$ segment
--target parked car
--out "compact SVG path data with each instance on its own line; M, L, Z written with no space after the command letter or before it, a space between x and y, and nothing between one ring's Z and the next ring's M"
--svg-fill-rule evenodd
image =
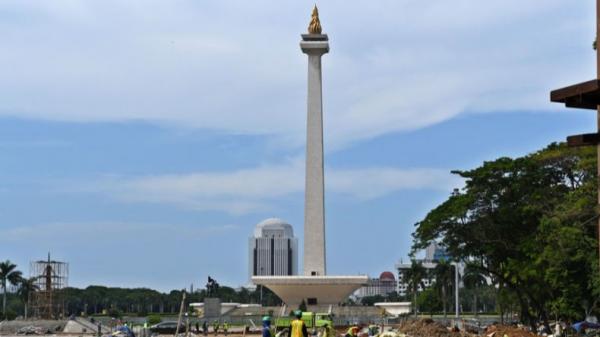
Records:
M164 322L158 323L149 327L150 331L153 334L175 334L177 329L177 322L175 321L168 321ZM185 326L182 322L179 326L179 332L183 332L186 330Z

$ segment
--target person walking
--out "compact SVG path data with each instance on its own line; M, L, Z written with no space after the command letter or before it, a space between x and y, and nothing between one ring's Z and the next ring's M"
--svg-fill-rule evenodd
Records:
M203 321L203 323L202 327L204 336L207 336L208 334L208 326L206 321Z
M228 322L224 322L223 325L223 331L225 336L228 336L228 330L229 326Z
M218 334L219 327L219 323L216 319L213 323L213 325L214 335L217 336Z
M270 321L270 317L268 316L264 316L262 320L263 325L262 328L262 337L271 337L271 333L270 326L271 322Z
M290 337L308 337L308 333L307 330L306 325L302 319L302 311L298 310L295 313L295 316L297 318L293 320L291 324L290 335Z
M335 333L332 328L333 327L330 327L328 323L325 323L323 327L323 331L322 332L321 337L335 337Z

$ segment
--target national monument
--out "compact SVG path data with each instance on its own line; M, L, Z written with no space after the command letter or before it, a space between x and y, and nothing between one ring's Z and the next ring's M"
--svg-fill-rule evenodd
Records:
M263 285L275 292L286 304L291 306L300 304L304 300L308 305L325 304L339 304L355 290L368 282L368 276L330 276L326 274L325 214L324 205L324 167L323 134L322 76L321 57L329 51L328 35L322 33L317 6L313 10L311 21L308 28L308 34L302 34L300 45L302 52L308 55L307 131L306 154L306 164L304 238L304 273L300 276L256 276L251 279L256 285Z

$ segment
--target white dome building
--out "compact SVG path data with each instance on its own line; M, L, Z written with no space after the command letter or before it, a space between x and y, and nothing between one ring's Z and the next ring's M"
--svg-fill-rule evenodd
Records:
M298 271L298 241L293 234L293 229L291 225L283 220L278 218L269 218L257 224L255 228L253 237L249 238L249 276L285 276L297 275Z
M291 225L283 220L278 218L268 218L256 225L254 233L255 238L276 236L274 237L293 237L293 229Z

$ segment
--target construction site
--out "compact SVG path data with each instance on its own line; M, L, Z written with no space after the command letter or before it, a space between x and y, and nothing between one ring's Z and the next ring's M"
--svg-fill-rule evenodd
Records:
M312 10L307 31L300 34L299 49L307 58L306 138L303 245L302 271L298 266L296 254L298 247L293 235L285 237L275 233L291 232L291 225L271 217L257 225L257 234L251 239L247 258L240 254L230 260L250 258L248 284L219 293L219 284L209 276L206 290L151 290L144 286L157 270L171 278L169 287L190 281L191 276L175 277L170 274L174 269L201 269L193 278L215 270L211 266L221 262L214 258L225 250L241 247L242 242L227 239L228 247L217 245L206 265L191 265L185 260L164 258L140 273L119 279L104 269L92 279L115 284L134 284L136 288L111 287L113 297L109 297L107 287L99 285L83 285L81 289L69 287L69 262L52 259L49 252L47 258L29 262L29 278L19 277L20 285L7 289L7 275L3 279L4 300L3 317L7 319L0 322L0 337L31 335L62 336L145 337L154 336L197 337L205 336L243 337L250 336L276 337L522 337L583 335L600 336L600 325L593 313L598 313L600 300L587 298L598 294L592 288L597 280L589 275L598 272L597 267L587 269L587 247L578 245L592 221L599 220L596 208L585 222L574 216L559 223L557 214L576 213L591 202L585 198L568 212L555 205L556 212L545 214L546 206L524 208L525 217L513 210L522 204L541 202L548 195L568 195L580 183L572 171L584 171L578 166L572 170L558 166L571 180L551 172L546 160L542 165L533 160L521 169L533 177L520 185L492 186L493 192L483 193L476 189L470 198L456 187L447 202L462 202L456 207L438 207L449 212L446 218L437 214L426 226L423 237L435 246L453 228L458 238L445 247L454 248L453 256L444 254L438 265L446 268L427 269L414 258L415 244L411 249L411 262L402 273L385 272L374 278L379 284L390 283L391 292L371 296L372 302L358 300L355 295L375 281L362 271L367 262L357 263L349 274L330 274L345 269L326 262L325 175L323 113L322 57L330 52L330 38L322 29L316 4ZM562 266L556 267L557 272L542 275L546 266L572 253L551 254L554 243L533 245L548 237L558 240L568 235L571 240L556 245L571 244L576 248L578 260L568 265L578 271L572 279L590 277L590 282L569 282L581 287L568 292L568 296L580 296L575 300L567 299ZM597 109L600 117L600 79L552 91L551 100L570 107ZM515 225L522 237L531 232L520 227L521 222L508 219L506 213L525 223L538 225L544 220L541 234L524 243L508 247L513 237L505 240L497 239L511 230L497 229L496 220ZM366 211L363 232L356 234L357 240L348 242L348 253L361 254L368 249L375 252L379 244L371 235L372 220ZM491 253L493 246L483 230L470 237L471 229L466 222L474 213L486 221L473 221L476 226L489 225L494 240L501 248ZM507 199L506 211L495 217L500 198L517 190L528 196L530 185L540 188L534 198L516 197ZM591 145L600 147L600 133L569 137L569 144L573 146ZM508 173L495 175L491 181L521 178L522 172L510 166ZM205 245L204 231L184 254L187 259L198 246ZM9 316L6 307L7 292L20 306ZM500 299L492 305L478 305L490 293ZM242 274L237 268L230 268L226 279L230 280ZM348 182L362 179L368 175L379 175L369 169L358 178L347 178ZM473 298L472 304L459 295L459 287ZM534 251L539 257L532 264L518 260L532 257ZM572 222L582 231L562 231L560 225L568 229ZM139 249L167 251L172 248L157 248L158 244ZM475 197L489 196L492 202L475 202ZM547 185L557 186L555 194L541 189ZM448 302L455 301L455 313L449 315ZM510 264L503 261L509 253L515 256ZM563 164L581 163L572 156ZM344 190L346 182L337 180L337 188ZM571 325L574 316L579 320L584 315L586 320ZM598 27L600 33L600 0L598 0ZM600 51L596 51L598 60L598 73L600 78ZM468 278L464 263L473 268ZM151 189L158 195L163 193L162 187ZM263 301L263 294L268 292L271 302ZM187 178L182 189L188 191L188 181L196 182ZM566 302L572 309L566 315L564 307ZM390 256L382 254L373 256L379 260ZM134 264L139 262L132 258L124 263ZM362 96L361 90L355 90L352 95ZM466 251L467 241L475 249ZM554 286L553 291L544 291L550 284ZM547 158L559 158L558 151ZM394 180L401 173L389 173ZM151 259L144 251L141 259ZM563 189L566 180L573 185ZM477 212L469 210L470 201ZM528 173L541 167L540 173ZM211 182L205 186L224 184ZM556 205L564 203L556 197ZM201 203L210 204L209 197ZM197 302L185 297L190 294ZM96 292L83 293L90 288ZM75 275L76 262L72 260ZM446 227L434 227L451 223ZM580 174L586 178L591 174Z

